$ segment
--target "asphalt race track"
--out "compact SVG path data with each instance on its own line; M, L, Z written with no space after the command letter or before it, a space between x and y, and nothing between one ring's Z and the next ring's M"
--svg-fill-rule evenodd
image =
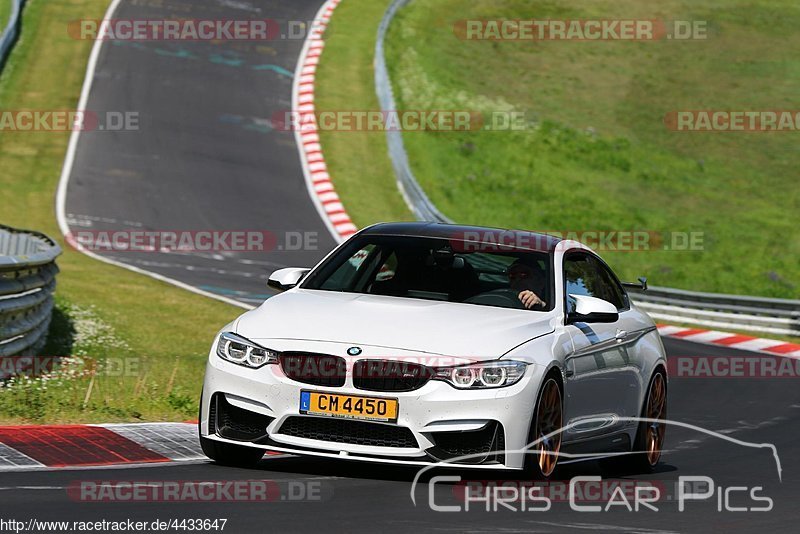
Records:
M470 511L436 513L428 507L428 485L417 486L415 507L409 495L416 468L285 457L264 458L257 470L227 468L207 463L138 468L11 473L0 474L0 502L5 516L19 520L165 520L187 518L227 519L226 532L425 531L456 532L553 532L600 529L631 532L738 531L781 531L794 529L800 497L797 429L800 422L800 392L794 379L671 378L668 418L707 429L744 442L775 445L779 454L782 480L770 450L728 441L686 428L668 427L665 456L657 474L622 473L593 461L563 466L556 477L564 481L579 474L649 481L665 490L657 512L646 509L631 512L619 505L606 512L576 512L565 502L553 502L550 511L486 511L476 502ZM267 44L166 42L107 44L102 49L88 108L94 110L132 110L140 112L140 131L83 133L68 189L66 209L72 230L136 229L194 231L216 229L311 233L317 237L317 249L275 250L259 253L104 253L110 257L253 305L269 295L264 284L267 273L286 265L311 265L335 245L306 192L293 134L272 130L268 119L274 111L290 109L291 77L302 40L277 40ZM274 502L78 502L67 494L70 485L80 481L223 481L265 478L276 482L281 494ZM320 1L125 0L114 18L260 18L311 20ZM751 487L775 502L771 512L717 511L726 500L724 488L705 502L689 502L685 511L679 511L674 484L680 476L709 476L722 488L747 487L731 494L727 507L756 507L765 504L749 497ZM745 355L741 351L665 339L669 357ZM452 485L437 484L434 501L443 505L460 505ZM290 502L290 489L309 483L319 497ZM483 479L497 474L442 471L436 473Z
M138 113L138 131L86 131L81 134L67 191L65 209L70 231L146 230L164 232L238 231L265 232L274 238L272 251L247 251L139 252L96 250L98 254L256 306L270 294L265 284L268 273L285 266L311 266L336 244L314 207L305 186L293 132L272 129L273 113L291 110L292 77L303 38L262 41L189 42L185 41L108 41L102 46L87 109L102 115L105 111ZM113 17L117 19L229 19L270 18L286 28L285 20L312 21L321 1L305 1L123 0Z

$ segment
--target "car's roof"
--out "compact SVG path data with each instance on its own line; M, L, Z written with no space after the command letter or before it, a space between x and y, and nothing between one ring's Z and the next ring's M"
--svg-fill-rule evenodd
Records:
M414 237L426 237L496 244L510 247L547 252L553 252L562 240L557 237L546 234L520 230L438 223L434 222L393 222L375 224L361 231L361 235L405 236Z

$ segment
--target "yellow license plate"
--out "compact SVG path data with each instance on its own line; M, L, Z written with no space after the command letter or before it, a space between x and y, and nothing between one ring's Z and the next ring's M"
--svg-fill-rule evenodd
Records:
M377 398L306 391L301 391L300 402L300 413L305 414L321 415L389 422L396 422L398 414L398 401L394 399Z

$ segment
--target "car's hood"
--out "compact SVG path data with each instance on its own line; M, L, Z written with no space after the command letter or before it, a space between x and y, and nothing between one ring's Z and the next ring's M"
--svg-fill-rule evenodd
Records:
M325 291L297 289L271 298L258 308L244 314L236 324L237 333L254 341L272 339L316 340L366 346L384 347L475 359L493 359L499 357L520 344L553 331L554 314L549 313L475 305Z

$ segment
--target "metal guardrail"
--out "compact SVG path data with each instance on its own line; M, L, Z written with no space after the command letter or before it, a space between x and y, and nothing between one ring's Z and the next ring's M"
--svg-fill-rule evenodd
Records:
M389 154L397 179L398 186L408 205L418 219L424 221L453 222L442 214L429 199L413 175L404 146L401 131L388 129L386 133ZM384 43L387 30L393 18L398 10L410 2L410 0L395 0L387 9L379 25L375 50L375 87L382 112L393 111L397 109L385 59Z
M19 34L20 22L20 16L25 0L12 0L12 12L7 25L0 36L0 71L1 71L14 44Z
M645 292L632 294L633 301L657 320L680 322L712 327L786 335L800 336L800 301L696 292L652 286ZM398 186L409 207L418 219L424 221L453 222L435 207L414 177L402 139L402 131L387 131L388 152L397 178ZM412 0L394 0L385 12L378 29L375 51L375 86L381 110L385 112L397 110L386 62L384 41L389 27L398 10L407 5Z
M45 342L53 307L53 294L55 287L55 277L59 270L55 263L55 258L61 254L61 248L57 243L42 233L15 229L0 224L0 357L28 355L41 349Z
M783 335L800 336L800 300L793 300L699 292L652 286L645 292L632 292L631 297L638 306L645 310L655 319L667 321L675 321L719 328L723 328Z

